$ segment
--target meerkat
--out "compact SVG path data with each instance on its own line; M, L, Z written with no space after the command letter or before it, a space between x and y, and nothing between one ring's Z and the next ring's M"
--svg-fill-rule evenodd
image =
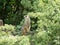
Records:
M0 19L0 26L3 26L3 21L4 20Z
M21 29L22 31L22 35L24 35L28 33L29 31L30 33L30 26L31 28L30 19L29 15L25 15L24 18L24 23Z

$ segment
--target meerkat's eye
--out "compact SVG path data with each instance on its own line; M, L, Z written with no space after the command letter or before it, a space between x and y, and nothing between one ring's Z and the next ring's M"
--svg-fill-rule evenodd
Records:
M27 18L27 15L26 16Z

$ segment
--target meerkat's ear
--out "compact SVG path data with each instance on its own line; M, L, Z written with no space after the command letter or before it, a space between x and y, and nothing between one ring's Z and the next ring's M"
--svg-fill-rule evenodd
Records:
M25 18L25 15L24 16Z
M23 16L26 17L26 15Z

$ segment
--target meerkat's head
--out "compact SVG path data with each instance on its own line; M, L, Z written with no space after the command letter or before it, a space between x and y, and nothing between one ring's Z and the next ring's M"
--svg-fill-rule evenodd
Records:
M29 18L29 15L25 15L24 18Z

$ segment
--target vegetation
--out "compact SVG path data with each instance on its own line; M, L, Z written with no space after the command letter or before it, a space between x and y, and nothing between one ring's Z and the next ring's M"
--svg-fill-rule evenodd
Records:
M60 45L60 0L0 0L0 19L2 19L4 23L4 26L0 26L0 45ZM34 30L34 34L22 35L21 34L21 26L23 25L24 21L24 15L29 15L31 19L31 31L33 32Z

